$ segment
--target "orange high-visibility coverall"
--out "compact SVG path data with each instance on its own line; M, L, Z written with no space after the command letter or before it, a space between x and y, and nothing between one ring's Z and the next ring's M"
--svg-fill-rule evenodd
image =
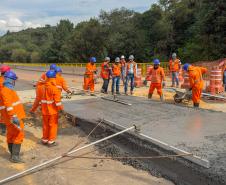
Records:
M47 143L48 142L54 142L57 136L58 122L58 111L63 110L63 107L61 101L61 94L60 90L56 87L56 80L52 78L48 79L47 78L45 85L42 86L42 88L39 88L38 97L37 97L39 102L41 103L41 107L43 118L43 134L42 141Z
M94 90L94 73L95 73L97 69L96 70L96 66L94 63L93 65L89 62L86 66L86 70L84 76L84 91L88 91L89 87L90 89L90 90L93 94Z
M62 75L58 73L56 76L56 87L62 92L63 89L65 92L70 92L69 89L69 88L65 80Z
M16 92L16 91L13 90L6 87L2 87L0 91L0 106L1 114L6 125L7 129L7 143L20 144L23 142L24 136L24 124L22 119L23 119L26 117L24 109L22 104ZM22 129L18 129L12 122L12 118L15 116L17 116L17 117L20 121L20 128Z
M43 84L44 85L47 78L46 75L46 73L43 73L40 78L36 85L36 97L32 107L30 111L31 112L33 112L34 113L37 109L39 106L39 100L37 99L38 93L40 90L38 89L42 89Z
M162 90L162 82L165 81L165 75L164 71L162 67L160 67L157 69L151 68L149 75L151 75L151 82L149 90L149 94L153 94L154 90L157 89L157 92L161 97L163 93Z
M190 66L188 70L189 79L190 83L190 87L192 88L192 97L193 103L200 103L200 101L202 90L204 86L204 83L202 75L207 72L207 69L202 67L198 67Z

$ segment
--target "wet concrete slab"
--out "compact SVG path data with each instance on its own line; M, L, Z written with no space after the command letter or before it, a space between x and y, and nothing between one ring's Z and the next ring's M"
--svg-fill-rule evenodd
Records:
M141 125L141 132L142 134L168 145L191 153L209 161L210 168L205 172L214 175L220 175L225 181L226 177L226 114L221 112L217 112L205 110L196 110L191 108L147 100L143 98L126 96L120 96L118 99L132 104L132 106L128 106L99 98L66 102L65 107L66 112L80 118L91 122L100 119L105 119L118 124L124 127L128 127L134 124Z

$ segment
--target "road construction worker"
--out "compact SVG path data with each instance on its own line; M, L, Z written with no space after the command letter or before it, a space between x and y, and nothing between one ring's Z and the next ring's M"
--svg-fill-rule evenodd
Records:
M46 73L43 73L41 77L37 83L36 86L36 97L32 107L30 111L31 115L32 113L33 115L39 106L39 104L37 98L38 95L37 94L42 87L40 87L44 85L47 78L46 75ZM51 64L50 66L50 70L56 70L57 66L56 64Z
M126 62L125 57L126 56L122 55L120 60L121 68L121 78L123 82L124 85L125 83L125 70Z
M7 138L8 148L11 155L10 160L11 162L16 163L21 163L23 162L20 157L21 144L22 144L24 137L24 126L23 119L26 117L25 112L22 104L15 90L14 89L17 78L16 74L12 71L7 71L4 75L4 79L3 86L0 91L0 104L1 114L6 125L7 129Z
M176 86L178 89L179 85L179 74L181 67L181 62L177 57L176 53L174 53L172 54L172 58L169 62L169 69L171 73L172 77L172 86L170 87L174 87L175 85L175 80L176 82Z
M187 72L189 77L190 85L190 89L188 90L192 91L192 99L194 107L199 107L202 92L203 86L204 88L203 74L207 72L207 69L202 67L196 67L191 65L187 63L183 66L183 70Z
M160 67L160 63L159 59L155 59L153 62L155 67L151 68L150 72L151 78L151 82L149 90L148 98L151 99L153 94L154 90L157 89L157 92L160 97L161 101L163 101L163 96L162 87L164 88L166 84L165 81L166 81L165 76L165 75L164 71L162 67Z
M57 87L60 91L61 93L62 91L63 90L68 93L71 93L71 91L70 91L68 86L65 80L62 75L62 69L60 67L56 67L55 69L56 73L56 85Z
M44 85L39 89L38 96L38 101L41 105L41 109L43 120L43 133L42 142L44 145L48 145L49 147L54 146L56 145L56 141L58 125L58 119L59 113L61 113L63 109L63 107L61 101L61 94L60 90L56 87L56 71L52 70L49 70L46 74L47 79L46 80L45 85Z
M114 95L115 94L114 90L116 85L116 94L119 94L120 94L119 89L120 84L121 68L120 59L118 56L115 60L115 62L116 63L112 64L112 95Z
M125 75L126 79L124 87L125 94L128 95L127 90L128 92L128 86L129 80L131 84L129 85L131 86L130 90L130 94L133 95L134 85L134 80L136 76L137 69L137 65L135 61L134 62L134 57L135 56L131 55L129 57L129 62L127 63L126 64L125 72L126 76Z
M104 61L101 65L101 71L100 76L101 76L103 80L103 84L102 87L101 92L107 94L108 90L109 80L110 82L111 69L109 65L110 61L110 58L108 57L106 57Z
M86 66L86 68L84 76L84 91L87 92L88 92L89 88L90 90L91 96L95 95L94 94L94 85L95 87L94 78L95 74L97 74L97 69L95 63L96 63L96 59L95 57L91 57L89 62Z
M0 70L1 74L0 79L0 88L2 88L3 87L4 77L5 72L10 71L10 67L6 65L1 65ZM5 125L2 117L0 114L0 120L1 134L4 135L5 135L6 131L6 125Z

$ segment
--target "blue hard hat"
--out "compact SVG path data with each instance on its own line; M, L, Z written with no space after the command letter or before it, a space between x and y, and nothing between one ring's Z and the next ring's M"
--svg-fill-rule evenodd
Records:
M55 70L57 66L56 64L51 64L50 66L50 70Z
M184 63L183 69L184 71L188 71L188 68L192 65L188 63L186 63L185 65Z
M62 71L62 69L61 68L57 66L55 69L56 73L61 73Z
M16 74L12 71L7 71L6 73L5 71L4 77L7 78L14 80L17 80L18 78Z
M48 70L46 74L47 78L56 78L56 71L52 70L49 70L49 72Z
M95 57L91 57L90 60L90 62L96 63L96 58Z
M158 59L154 59L153 61L154 65L160 65L160 60Z

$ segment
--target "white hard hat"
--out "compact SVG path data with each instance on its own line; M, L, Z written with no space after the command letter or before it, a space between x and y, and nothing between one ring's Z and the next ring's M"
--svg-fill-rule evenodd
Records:
M110 57L106 57L105 60L106 61L110 61Z
M134 56L132 55L130 55L129 58L129 60L134 60Z
M175 54L174 52L172 55L172 58L176 58L177 56L176 52Z
M121 59L125 59L125 56L123 55L122 54Z
M120 62L120 58L118 57L116 57L115 59L115 63L116 61L117 63Z

